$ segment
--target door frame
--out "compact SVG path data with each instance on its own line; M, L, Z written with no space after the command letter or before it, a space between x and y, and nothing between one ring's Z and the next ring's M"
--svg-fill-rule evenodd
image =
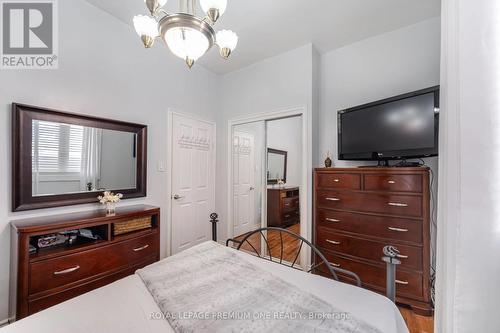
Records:
M174 142L173 137L173 119L174 115L206 123L212 125L214 130L213 133L213 139L212 143L214 156L213 161L213 168L214 186L212 194L214 198L214 212L216 208L215 196L216 194L216 180L217 140L217 131L216 122L207 119L194 114L184 112L171 108L167 108L167 140L166 159L167 187L167 204L166 223L166 227L162 230L167 230L168 234L166 240L166 257L170 256L172 252L172 226L173 228L172 219L172 199L173 191L172 193L173 163L173 146ZM155 170L160 166L156 164L160 161L155 161ZM209 222L209 216L207 216L207 225Z
M226 154L227 160L227 213L227 238L234 238L233 209L233 171L232 154L233 126L240 125L253 122L277 120L301 115L302 123L302 163L301 189L300 212L301 223L300 224L300 232L301 236L310 241L312 240L312 220L313 216L312 211L312 167L313 163L312 158L312 128L311 124L312 115L308 112L306 105L284 109L253 114L232 119L229 120L227 126L227 150ZM267 185L266 172L262 172L262 206L261 227L267 225ZM306 248L305 251L301 251L300 260L304 268L309 267L311 263L309 249ZM267 156L262 162L266 165ZM267 148L267 140L265 140Z

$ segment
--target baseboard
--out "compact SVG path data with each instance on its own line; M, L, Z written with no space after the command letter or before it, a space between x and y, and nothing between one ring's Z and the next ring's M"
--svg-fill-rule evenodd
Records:
M11 323L12 321L12 320L8 318L9 319L6 319L0 320L0 327L3 327Z

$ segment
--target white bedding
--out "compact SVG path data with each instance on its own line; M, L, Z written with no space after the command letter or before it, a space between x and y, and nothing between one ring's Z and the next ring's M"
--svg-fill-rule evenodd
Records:
M19 333L23 332L52 333L95 333L108 332L167 333L173 331L165 319L150 319L152 313L160 313L160 310L138 275L133 275L38 313L0 329L0 333ZM304 290L313 294L340 309L362 319L385 333L403 333L408 331L403 319L395 305L386 298L366 290L288 268L281 265L257 258L238 251L238 255L245 256L255 264Z

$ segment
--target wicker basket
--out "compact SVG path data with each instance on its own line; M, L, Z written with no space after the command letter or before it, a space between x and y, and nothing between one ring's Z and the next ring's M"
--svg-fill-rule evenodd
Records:
M121 222L114 223L114 229L113 227L114 235L119 235L135 231L151 228L152 224L151 218L150 216L148 217L143 217Z

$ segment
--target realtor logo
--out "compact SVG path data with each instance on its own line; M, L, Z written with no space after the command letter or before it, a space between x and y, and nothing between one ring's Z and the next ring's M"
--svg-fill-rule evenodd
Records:
M57 69L58 64L57 47L57 23L56 0L36 0L26 1L0 0L1 8L1 35L2 39L1 44L1 63L0 68L5 69Z

